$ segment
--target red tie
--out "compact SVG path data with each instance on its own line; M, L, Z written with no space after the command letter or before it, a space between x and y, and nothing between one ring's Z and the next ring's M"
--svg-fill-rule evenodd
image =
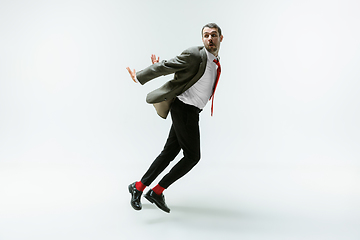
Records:
M213 62L216 63L217 67L218 66L217 70L217 74L215 83L214 87L213 92L209 100L211 100L212 97L211 113L211 116L213 116L213 108L214 96L215 92L219 79L221 71L221 67L219 61L216 59L214 59Z

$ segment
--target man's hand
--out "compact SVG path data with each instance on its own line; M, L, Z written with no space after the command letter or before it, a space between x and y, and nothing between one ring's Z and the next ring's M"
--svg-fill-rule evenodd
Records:
M127 69L131 77L135 83L137 83L136 78L136 73L135 68L132 72L131 70L128 66L126 69Z
M156 60L156 55L152 54L151 57L152 64L159 62L159 56Z

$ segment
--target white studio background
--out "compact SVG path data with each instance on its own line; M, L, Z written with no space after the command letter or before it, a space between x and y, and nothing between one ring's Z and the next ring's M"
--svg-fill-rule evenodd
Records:
M357 0L221 1L121 1L39 1L0 1L0 239L135 239L139 238L158 239L331 239L359 239L360 209L359 169L360 121L358 90L360 86L360 4ZM214 117L210 117L209 103L201 114L202 159L195 169L165 193L173 212L169 216L144 203L144 211L136 212L130 208L127 185L140 178L164 144L171 122L159 118L151 105L145 103L145 94L169 80L171 76L162 77L143 86L133 83L126 70L127 66L139 70L149 65L151 53L163 59L172 58L188 47L201 44L201 26L215 21L222 28L224 39L220 50L222 73L215 100Z

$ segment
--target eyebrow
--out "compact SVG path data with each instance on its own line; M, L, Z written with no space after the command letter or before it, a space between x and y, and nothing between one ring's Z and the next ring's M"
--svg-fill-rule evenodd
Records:
M219 34L218 33L217 31L211 31L213 32L208 33L210 32L204 32L203 35L206 34L210 34L215 33Z

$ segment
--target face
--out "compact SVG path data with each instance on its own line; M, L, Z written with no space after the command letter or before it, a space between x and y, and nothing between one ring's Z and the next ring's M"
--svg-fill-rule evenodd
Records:
M217 30L217 28L210 28L206 27L203 29L202 40L205 47L208 51L216 56L218 55L218 53L220 46L221 41L222 43L223 37L224 36L219 36L219 34Z

